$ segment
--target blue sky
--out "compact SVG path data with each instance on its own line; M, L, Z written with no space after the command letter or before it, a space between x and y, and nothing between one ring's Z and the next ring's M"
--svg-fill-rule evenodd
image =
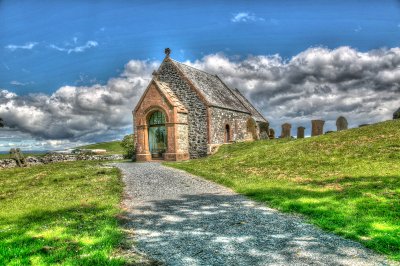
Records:
M384 47L393 47L399 45L400 35L400 6L398 1L223 1L27 1L12 1L2 0L0 7L0 87L23 94L30 92L51 92L63 85L86 85L97 81L104 82L110 77L118 74L129 59L163 59L163 48L172 47L173 57L178 60L194 60L211 53L222 52L229 55L247 56L249 54L279 54L287 59L312 46L322 45L331 48L347 45L363 51ZM69 52L56 50L50 46L69 49L86 45L91 40L97 45L80 52ZM240 13L248 13L250 20L233 22L234 16ZM26 49L7 49L8 45L27 46ZM31 49L27 49L31 43L35 44Z
M22 1L0 0L0 116L7 121L0 137L0 150L6 150L15 145L21 145L27 149L48 149L83 143L117 139L132 130L130 113L151 77L151 73L164 57L164 47L171 47L173 58L221 76L228 85L237 87L260 109L278 133L282 122L292 122L294 128L316 118L327 120L326 129L334 130L334 119L339 115L347 115L351 126L389 119L395 108L400 107L400 1L350 1L300 1L296 0L258 1ZM114 100L110 104L105 98Z

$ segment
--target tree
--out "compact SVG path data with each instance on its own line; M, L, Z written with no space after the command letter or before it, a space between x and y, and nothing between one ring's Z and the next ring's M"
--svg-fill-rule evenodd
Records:
M134 140L134 134L132 134L124 136L123 140L121 141L121 145L124 151L124 157L128 159L133 159L134 153L135 153Z
M4 122L2 118L0 118L0 128L4 127Z

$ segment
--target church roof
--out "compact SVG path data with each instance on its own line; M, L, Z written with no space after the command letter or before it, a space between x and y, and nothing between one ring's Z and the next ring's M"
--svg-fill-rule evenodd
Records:
M218 76L210 74L205 72L181 63L176 61L172 60L179 69L193 84L201 93L209 104L213 106L249 113L249 111L228 87L220 80Z
M255 120L259 122L267 122L267 121L259 112L249 101L236 87L233 91L236 95L241 101L244 106L249 110Z

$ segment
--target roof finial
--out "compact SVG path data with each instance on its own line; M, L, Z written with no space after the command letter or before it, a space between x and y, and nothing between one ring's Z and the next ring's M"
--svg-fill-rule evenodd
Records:
M165 51L164 51L166 55L166 57L169 57L171 52L171 49L169 48L165 48Z

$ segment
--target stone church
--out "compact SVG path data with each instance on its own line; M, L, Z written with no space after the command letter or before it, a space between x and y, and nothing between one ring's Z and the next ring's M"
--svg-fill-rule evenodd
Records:
M176 61L170 58L170 49L166 47L165 52L166 56L158 70L153 72L153 77L133 112L136 154L136 161L147 161L155 159L162 159L170 161L184 160L202 157L212 153L215 148L222 144L238 141L255 140L262 138L268 138L268 131L269 123L243 95L239 90L229 88L217 75L213 75Z

